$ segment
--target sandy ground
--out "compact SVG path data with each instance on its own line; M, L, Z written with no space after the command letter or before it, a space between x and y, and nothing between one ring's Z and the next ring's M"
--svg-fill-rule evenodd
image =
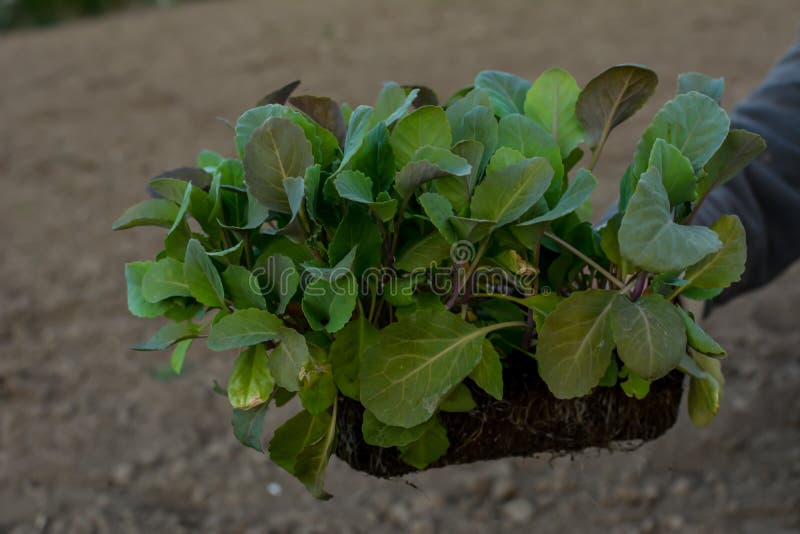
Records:
M732 353L725 366L729 381L722 414L711 427L696 432L685 415L668 436L631 454L591 453L571 460L509 460L430 472L401 482L378 481L356 473L334 459L327 480L335 500L316 503L294 480L255 452L237 445L229 429L227 402L210 391L211 379L226 380L231 356L193 351L186 376L166 384L154 378L168 355L127 351L156 328L154 324L129 317L126 308L122 262L152 257L161 233L145 230L112 235L110 222L128 205L143 197L144 180L161 170L188 162L204 147L232 153L231 135L215 116L234 118L274 86L302 77L305 90L356 103L371 102L383 79L427 83L444 94L466 84L480 68L498 68L530 77L553 64L570 69L582 84L611 63L640 62L655 68L663 80L655 101L615 135L598 172L604 184L596 204L608 203L638 134L659 104L673 92L678 71L697 70L727 77L726 105L744 97L797 35L798 0L661 1L610 0L575 6L565 1L458 2L409 0L382 5L351 0L275 2L246 0L191 4L167 11L143 10L72 23L47 31L23 31L0 37L0 222L5 229L0 258L0 532L413 532L798 532L800 525L800 330L796 327L800 288L797 265L769 288L718 311L707 325ZM271 426L286 415L272 415Z

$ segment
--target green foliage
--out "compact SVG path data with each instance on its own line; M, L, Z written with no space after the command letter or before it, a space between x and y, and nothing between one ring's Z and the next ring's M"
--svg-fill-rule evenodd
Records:
M674 222L667 193L664 187L661 172L655 167L651 167L640 179L620 226L619 233L620 253L626 261L654 273L678 272L720 249L722 244L716 233L705 227L681 225Z
M112 226L117 230L149 225L166 229L163 251L153 260L125 265L129 311L139 317L169 319L139 350L171 350L170 369L180 374L193 340L205 337L211 351L237 351L226 393L233 408L233 434L244 444L259 451L267 406L282 407L296 394L303 409L276 430L268 451L272 460L302 481L313 495L326 499L322 477L337 440L337 405L344 396L364 406L363 437L371 446L396 447L401 459L419 470L438 460L451 446L440 412L479 410L477 388L502 400L505 359L534 356L541 377L556 398L587 396L595 387L615 387L636 398L647 396L652 382L677 369L692 376L689 405L692 421L705 425L718 409L722 380L718 361L726 352L678 305L677 296L708 300L741 277L745 260L744 230L736 217L724 216L710 228L689 225L710 191L728 180L763 149L763 140L747 131L728 131L728 117L715 100L718 83L695 76L681 77L681 93L654 116L620 185L622 210L598 231L589 224L590 198L599 180L591 173L613 129L643 106L656 87L655 73L640 66L623 65L606 70L582 89L566 71L551 68L532 83L511 74L487 71L440 107L430 90L386 83L374 106L342 107L326 97L291 96L297 82L279 89L237 120L233 139L238 158L228 159L207 150L198 156L196 166L172 169L149 182L154 198L130 208ZM589 168L577 168L584 149L592 152Z

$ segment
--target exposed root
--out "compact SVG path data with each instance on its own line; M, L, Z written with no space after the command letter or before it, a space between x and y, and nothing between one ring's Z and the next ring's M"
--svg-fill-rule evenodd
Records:
M598 388L587 397L560 401L553 397L537 373L535 361L525 355L509 357L509 365L504 371L504 398L500 402L471 385L472 392L478 407L469 413L442 413L441 418L446 427L451 446L446 455L429 468L435 468L449 465L518 456L551 455L558 456L593 447L625 451L633 450L665 433L676 422L682 394L683 375L675 372L653 383L647 397L642 400L627 397L620 388ZM383 478L397 477L417 470L401 461L397 449L371 446L363 441L361 430L363 406L349 399L342 399L337 422L339 437L336 454L355 469Z

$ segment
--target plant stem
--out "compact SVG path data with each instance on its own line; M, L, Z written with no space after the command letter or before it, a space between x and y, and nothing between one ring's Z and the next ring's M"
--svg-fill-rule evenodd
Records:
M374 317L376 302L377 294L377 290L375 291L371 291L371 297L369 314L368 319L369 322L372 322Z
M491 235L484 238L484 239L479 248L473 261L471 262L470 267L465 278L465 285L469 281L486 251L488 247Z
M310 222L305 211L305 205L303 205L298 212L299 217L303 228L307 236L309 236L311 232Z
M527 324L523 338L522 343L522 348L526 350L530 348L533 333L534 325L534 321L533 310L529 308L527 314L527 318L526 322Z
M250 245L249 232L245 231L243 238L244 243L243 244L245 248L245 256L248 269L252 269L253 265L253 260L251 247Z
M685 220L684 224L691 225L699 210L699 209L703 204L707 197L709 193L712 189L710 187L703 195L695 204L692 210L689 215Z
M394 229L394 233L390 250L389 257L387 260L387 265L390 266L393 264L398 240L400 226L403 220L403 215L410 201L412 195L410 195L404 199L400 209L396 216L396 223Z
M667 298L668 301L671 302L675 300L684 290L685 288L689 287L688 283L687 285L680 286L675 289Z
M446 309L450 309L454 306L458 299L461 289L461 278L460 276L461 270L458 266L454 266L454 284L453 291L451 295L445 304Z
M632 301L636 301L642 294L646 286L647 278L647 273L644 271L640 271L636 279L635 285L634 285L630 295Z
M544 232L544 235L551 239L560 245L595 269L620 289L625 289L625 284L589 257L573 246L550 232Z

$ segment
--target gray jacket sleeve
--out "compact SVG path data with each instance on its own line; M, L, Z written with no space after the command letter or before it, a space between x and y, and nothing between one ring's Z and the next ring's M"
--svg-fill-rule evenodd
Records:
M800 40L774 67L760 87L736 108L731 117L732 127L749 130L759 134L766 140L767 149L734 179L711 193L698 213L696 223L711 225L722 214L730 213L740 216L747 233L748 257L746 270L741 281L728 289L715 300L714 304L720 303L768 283L800 256Z

